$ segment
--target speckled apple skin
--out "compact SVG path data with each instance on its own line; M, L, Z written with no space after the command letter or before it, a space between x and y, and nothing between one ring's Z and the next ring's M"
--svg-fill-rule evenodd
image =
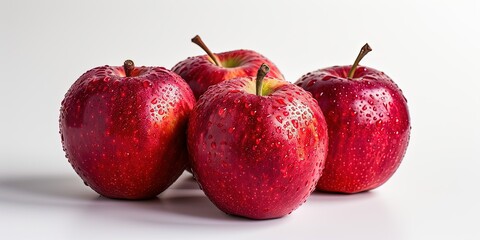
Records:
M239 66L235 67L222 67L218 66L206 55L191 57L176 64L171 70L182 77L190 86L197 100L206 90L208 87L223 81L239 77L252 77L256 76L258 68L264 63L270 67L270 72L266 75L268 77L280 79L284 79L283 75L276 66L268 59L262 55L252 50L236 50L217 54L216 53L217 58L223 63L230 61L236 61Z
M254 219L262 219L277 218L289 214L303 203L314 189L322 171L327 151L327 134L326 123L317 102L304 90L283 80L265 79L264 86L275 90L267 96L255 96L255 80L251 78L240 78L223 82L213 86L200 98L191 115L188 128L188 145L192 163L193 173L204 192L217 207L226 213Z
M184 170L188 160L186 145L186 134L187 120L195 101L193 94L186 83L177 74L160 67L138 67L133 70L132 77L126 77L123 67L104 66L95 68L85 73L71 86L62 102L60 113L60 131L64 150L69 161L74 169L87 185L100 194L106 197L121 199L143 199L155 197L173 183Z
M410 133L410 120L407 102L398 86L384 73L368 67L358 67L352 79L347 78L351 66L336 66L319 70L306 74L297 81L297 85L312 93L324 113L327 122L329 135L329 148L325 168L322 176L317 185L317 189L323 191L347 193L355 193L370 190L378 187L384 183L392 176L399 166L407 149Z

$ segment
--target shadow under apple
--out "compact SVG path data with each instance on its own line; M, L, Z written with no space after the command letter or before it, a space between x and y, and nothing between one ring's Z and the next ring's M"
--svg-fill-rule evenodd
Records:
M38 175L36 176L17 176L0 179L0 202L3 202L11 204L38 205L44 205L57 207L83 204L87 201L95 199L98 195L83 184L81 180L73 176L53 175Z

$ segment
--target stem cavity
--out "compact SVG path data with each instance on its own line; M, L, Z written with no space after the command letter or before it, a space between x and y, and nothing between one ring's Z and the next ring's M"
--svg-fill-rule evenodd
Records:
M348 74L348 78L353 78L355 71L363 57L368 54L368 52L372 51L371 47L370 47L367 42L361 49L357 57Z
M190 40L204 50L207 54L214 62L217 66L221 67L221 65L217 57L213 54L202 40L199 35L197 35Z
M257 72L256 81L256 95L258 96L262 96L262 92L263 80L270 70L269 66L267 64L263 63L260 67Z

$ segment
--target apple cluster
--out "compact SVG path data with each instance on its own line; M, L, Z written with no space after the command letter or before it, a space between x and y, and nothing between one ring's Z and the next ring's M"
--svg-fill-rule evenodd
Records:
M274 63L255 51L239 50L215 54L210 51L197 35L191 40L205 50L206 55L190 57L174 66L171 70L161 67L138 67L129 59L121 66L102 66L87 71L71 86L62 102L60 112L60 131L63 148L72 167L87 185L100 194L109 198L135 200L153 198L169 187L186 169L192 172L200 187L211 201L225 213L255 219L267 219L285 216L303 204L314 190L344 193L357 193L377 188L388 180L400 165L407 148L410 132L410 123L407 102L398 86L384 73L369 67L359 66L359 61L371 50L367 43L361 50L353 65L328 67L305 74L294 84L287 82Z

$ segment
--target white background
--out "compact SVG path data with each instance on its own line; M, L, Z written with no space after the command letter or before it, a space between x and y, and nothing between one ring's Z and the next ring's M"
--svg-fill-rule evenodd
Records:
M476 1L238 1L32 1L1 1L0 14L0 239L165 239L180 238L201 239L259 238L374 239L480 239L479 227L480 205L479 192L480 120L480 3ZM314 193L306 203L291 215L278 220L254 221L228 216L216 209L186 175L156 200L140 202L116 201L102 198L83 184L64 158L58 132L58 119L60 103L69 86L86 70L101 65L121 65L125 59L131 58L139 65L160 65L168 68L189 56L204 54L189 39L199 33L214 52L245 48L261 52L277 64L289 81L294 82L303 74L326 66L351 64L363 43L368 42L374 50L363 60L363 64L385 71L403 90L410 108L412 127L411 142L403 162L396 174L385 185L371 192L354 195L337 195Z

